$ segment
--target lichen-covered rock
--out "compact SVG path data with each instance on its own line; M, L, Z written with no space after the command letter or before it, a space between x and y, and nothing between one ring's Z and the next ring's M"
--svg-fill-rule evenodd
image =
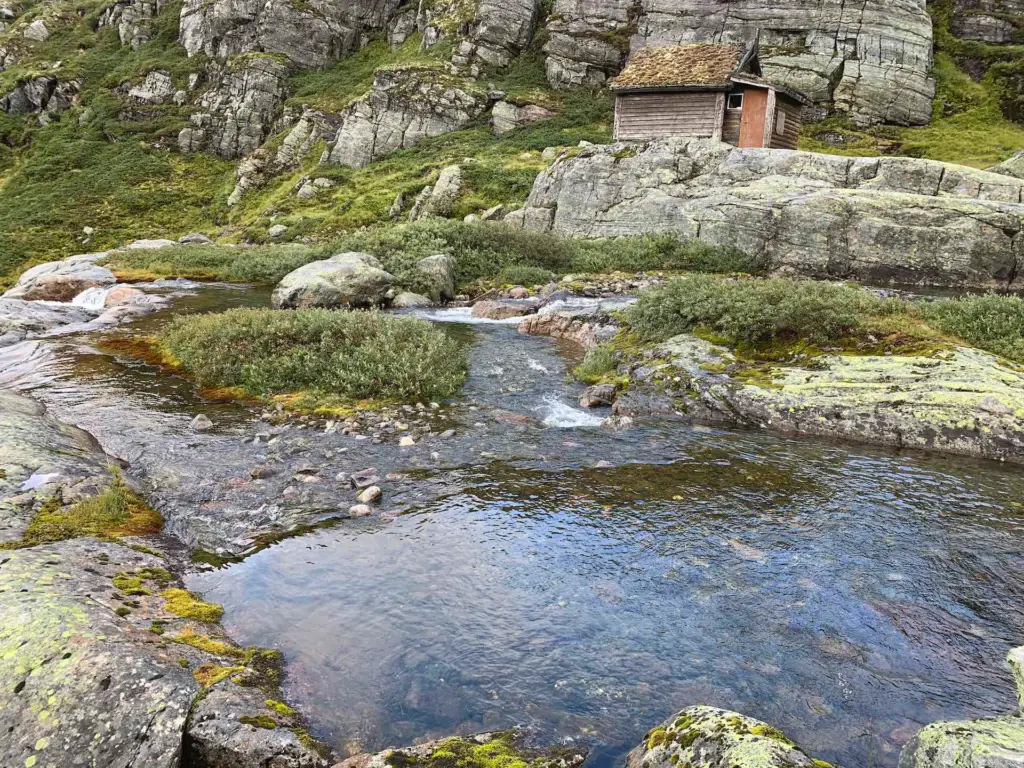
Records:
M410 213L409 220L414 221L426 218L446 217L450 215L461 192L462 184L462 171L458 165L450 165L442 169L435 184L426 186L418 196Z
M15 286L3 294L4 298L16 298L29 301L40 300L67 302L89 287L112 285L116 279L110 270L87 261L64 261L41 263L29 269L20 276Z
M347 252L336 255L328 259L312 262L297 269L285 276L276 287L272 297L274 308L293 308L316 307L328 308L377 306L383 302L395 278L385 270L377 259L366 253Z
M302 743L294 731L286 727L278 727L280 718L267 714L267 694L257 688L228 684L222 684L213 688L195 706L189 719L188 736L188 764L197 768L219 768L230 766L241 768L258 768L264 766L287 768L318 768L326 762L314 751Z
M178 767L188 711L200 685L178 661L179 651L160 649L157 636L142 629L133 632L128 620L115 611L124 604L113 583L117 573L164 566L160 559L119 545L85 539L2 553L0 572L0 730L0 765L50 765L65 768L80 765Z
M122 0L104 10L98 22L98 27L116 27L121 44L135 49L152 39L153 21L162 9L163 3L159 0Z
M476 86L433 69L411 68L378 72L369 95L350 105L343 113L336 141L325 158L328 162L359 168L397 149L411 147L424 139L449 133L465 127L485 111L490 103L487 95Z
M807 92L819 104L845 112L858 124L885 122L920 124L929 121L935 86L929 75L932 57L932 26L924 0L868 0L853 6L840 0L809 3L798 0L557 0L548 27L550 39L546 46L548 79L556 87L595 86L620 69L626 51L649 46L693 42L749 42L758 32L764 50L762 61L765 77Z
M272 59L260 56L251 56L228 68L213 68L211 78L216 84L204 93L197 102L198 111L190 116L190 125L181 131L178 137L179 148L184 152L208 151L224 159L234 159L253 153L272 132L286 96L287 67Z
M1012 768L1024 766L1024 722L1019 711L1016 715L963 721L932 723L921 730L901 751L898 768ZM1020 706L1024 710L1024 646L1010 649L1007 659L1014 677Z
M478 75L481 67L505 67L516 56L529 45L540 10L540 0L479 0L468 38L453 55L452 63L458 66L470 66L472 75Z
M765 723L738 713L706 706L693 706L682 710L646 735L644 741L627 755L625 768L675 768L679 766L704 768L815 768L815 762L781 731Z
M627 57L629 42L639 5L635 0L556 0L547 27L549 38L543 49L547 56L545 65L548 80L554 88L597 87L619 72Z
M551 118L554 114L549 110L534 104L519 105L508 101L500 101L493 106L491 122L494 133L499 136L523 126Z
M416 263L414 269L418 272L425 290L430 299L435 302L449 301L453 299L455 294L456 262L452 256L445 254L438 254L422 259Z
M142 104L163 104L173 96L176 90L170 73L162 70L155 70L147 73L144 82L130 90L128 96L133 100Z
M71 502L93 495L111 480L111 466L116 462L103 451L95 439L84 431L63 423L46 414L44 406L34 400L0 390L0 543L15 541L21 538L31 518L47 500L59 494L64 501Z
M293 63L301 67L323 68L335 61L358 50L364 33L374 30L383 30L398 8L400 0L316 0L308 3L294 3L289 0L271 0L265 3L254 0L186 0L181 10L180 41L190 56L202 52L212 57L225 58L244 53L259 51L284 55Z
M1024 240L1023 180L936 161L889 157L853 158L769 149L739 149L719 142L677 138L635 147L627 145L593 146L564 154L538 176L525 208L505 217L515 225L574 236L607 237L663 232L734 246L766 257L775 271L819 277L943 285L1008 286L1015 280Z
M1024 720L1016 716L1007 716L963 721L941 722L930 724L920 731L901 751L899 768L1014 768L1024 765Z
M698 422L723 422L790 433L849 439L875 444L923 449L1024 464L1024 374L988 353L968 348L943 349L928 355L825 355L815 358L813 367L779 363L756 366L737 360L728 350L684 333L657 347L656 354L663 363L637 366L630 377L637 386L616 402L616 413L635 416L649 409L639 398L646 391L665 392L663 413Z
M63 81L54 76L40 76L20 83L9 92L0 96L0 111L15 115L22 114L38 114L44 119L57 116L68 110L77 102L80 85L79 81Z
M388 749L376 754L366 753L355 755L337 764L332 768L391 768L397 764L409 768L427 768L440 762L453 762L464 768L484 768L495 765L516 765L525 768L577 768L585 762L587 750L578 748L572 749L538 750L522 746L523 732L516 730L502 732L482 733L464 737L452 737L400 749Z

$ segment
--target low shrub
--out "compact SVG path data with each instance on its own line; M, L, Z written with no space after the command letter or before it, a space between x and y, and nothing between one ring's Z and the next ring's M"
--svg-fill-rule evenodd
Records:
M496 282L503 285L516 285L531 286L547 284L554 279L554 273L543 268L527 266L510 266L502 269L497 275Z
M466 361L462 346L425 321L359 311L238 309L221 313L178 317L161 334L161 344L203 387L236 388L257 396L307 391L350 398L412 401L452 396L465 379Z
M694 241L682 241L670 234L598 240L579 240L497 224L472 224L446 219L434 219L361 231L324 245L310 246L279 245L244 248L212 245L119 252L109 258L107 265L125 279L145 279L159 276L260 283L273 283L302 264L345 251L367 252L377 257L405 290L421 291L414 264L422 258L444 252L453 256L457 264L457 285L464 286L478 279L498 278L502 282L533 284L547 282L553 273L619 271L633 272L656 269L685 270L704 272L762 272L765 265L760 258L749 256L738 249Z
M727 279L699 275L686 279L673 280L661 289L648 292L627 313L629 327L641 341L662 341L681 333L703 329L730 343L756 345L769 343L777 339L805 339L818 344L835 343L846 337L866 331L868 319L912 311L907 303L892 299L883 299L859 287L818 282L787 279Z
M975 346L1018 362L1024 362L1024 300L1017 296L989 294L982 296L971 296L919 302L920 309L929 324L942 332L953 335Z

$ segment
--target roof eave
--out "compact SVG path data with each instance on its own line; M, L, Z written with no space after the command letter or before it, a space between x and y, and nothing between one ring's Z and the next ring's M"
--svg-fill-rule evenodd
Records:
M733 85L730 81L726 83L712 84L691 84L669 85L633 86L624 85L620 86L613 85L609 89L616 94L629 93L643 93L672 91L681 92L708 91L727 91L732 89Z

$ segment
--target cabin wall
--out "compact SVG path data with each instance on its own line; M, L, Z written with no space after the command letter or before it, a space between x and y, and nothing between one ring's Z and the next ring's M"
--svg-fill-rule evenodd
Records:
M718 92L678 92L621 94L616 97L615 120L615 139L626 141L643 141L673 136L709 138L714 135L718 120Z
M725 109L722 136L721 140L726 143L736 146L739 142L742 109Z
M772 129L770 148L797 150L799 136L802 126L802 108L798 103L778 92L776 104L776 122ZM779 119L778 114L785 114L784 132L778 133Z

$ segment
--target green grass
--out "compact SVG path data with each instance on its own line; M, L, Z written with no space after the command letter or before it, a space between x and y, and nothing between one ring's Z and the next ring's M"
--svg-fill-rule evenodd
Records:
M238 309L216 314L196 315L176 318L159 337L166 349L204 388L239 388L249 395L264 396L305 391L318 396L411 402L449 397L461 387L466 375L466 358L460 344L426 322L369 312L317 310L276 311L267 309Z
M99 494L71 505L65 505L59 495L48 499L31 520L21 540L13 543L0 545L0 549L25 547L83 537L113 539L122 536L133 536L154 534L162 530L163 520L159 513L152 509L140 495L126 486L120 477L116 477L109 486Z
M599 345L588 349L582 363L573 370L573 377L579 381L589 384L594 384L604 380L616 371L618 360L614 351L611 347L604 345Z

